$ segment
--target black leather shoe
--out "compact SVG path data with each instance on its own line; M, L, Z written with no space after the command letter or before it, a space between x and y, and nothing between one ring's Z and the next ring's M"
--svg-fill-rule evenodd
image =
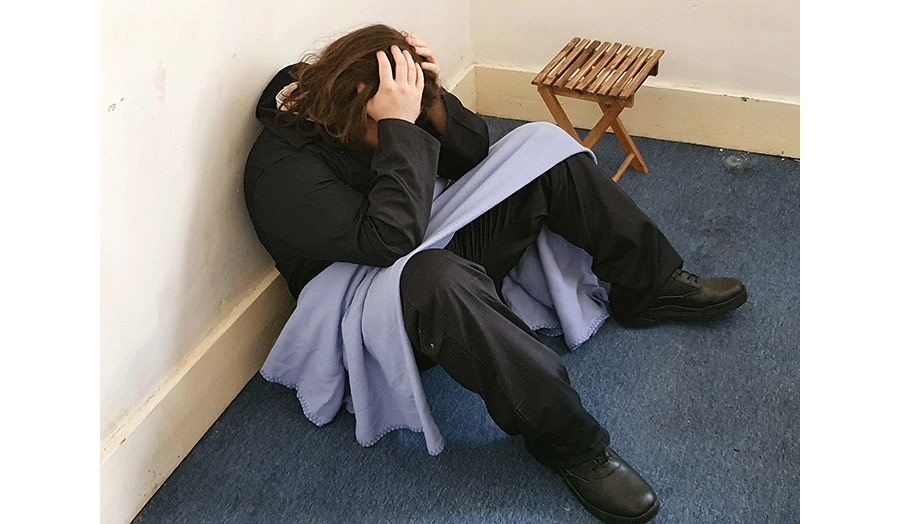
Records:
M732 278L703 278L678 268L662 287L657 298L652 302L644 312L625 318L615 317L618 322L627 327L646 327L665 321L698 321L710 319L738 308L748 299L745 287L739 280Z
M609 524L642 524L650 521L659 511L660 503L653 489L630 465L611 449L607 448L601 455L579 466L555 468L577 499L592 515Z

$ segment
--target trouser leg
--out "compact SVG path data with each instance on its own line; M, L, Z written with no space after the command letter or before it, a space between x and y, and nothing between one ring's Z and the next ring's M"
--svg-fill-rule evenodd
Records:
M580 154L566 159L457 232L444 250L430 250L415 255L408 262L400 282L405 324L417 357L422 363L437 362L461 385L481 395L494 421L509 434L523 434L528 449L542 460L573 463L594 456L609 444L609 434L584 410L560 360L500 299L501 283L545 225L593 256L593 271L602 280L612 283L611 298L613 315L629 315L651 299L682 260L652 222L615 183L601 173L587 154Z
M570 385L568 375L558 355L539 340L533 332L498 297L494 283L481 266L446 250L426 250L411 257L403 270L400 289L405 327L418 358L436 362L458 383L481 396L491 417L507 434L522 434L529 451L545 463L579 464L597 455L609 444L609 435L583 407L579 396Z
M592 269L599 279L611 284L610 301L613 316L621 318L631 316L645 308L668 278L683 262L662 233L619 186L601 172L585 152L565 159L480 217L457 232L446 248L482 265L499 288L503 278L517 263L527 247L535 240L543 225L590 254L593 259Z

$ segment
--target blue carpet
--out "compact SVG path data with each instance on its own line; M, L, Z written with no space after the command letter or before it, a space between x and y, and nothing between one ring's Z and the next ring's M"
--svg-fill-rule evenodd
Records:
M685 268L705 276L724 275L741 277L749 291L749 302L728 317L698 325L665 325L643 330L625 330L611 320L575 353L566 352L561 339L544 338L547 344L563 354L573 383L588 409L611 431L613 447L645 476L659 494L663 505L654 523L799 522L799 163L790 159L648 139L635 139L651 170L649 176L629 171L620 182L624 190L656 221L686 261ZM501 523L598 522L581 507L556 476L530 458L518 437L507 436L493 424L479 398L454 383L441 369L431 369L423 377L436 420L447 439L447 449L437 457L428 457L421 435L403 431L390 434L372 448L362 448L354 441L353 418L343 410L331 424L319 429L305 419L292 391L255 376L136 518L136 523L282 523L293 522L338 523ZM611 174L624 156L609 133L596 147L604 173ZM493 141L523 122L488 118Z

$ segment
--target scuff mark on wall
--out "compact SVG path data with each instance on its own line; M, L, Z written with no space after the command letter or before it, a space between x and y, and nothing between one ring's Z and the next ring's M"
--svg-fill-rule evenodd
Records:
M167 71L160 60L156 69L154 82L157 90L157 98L160 103L164 105L166 101L166 81Z

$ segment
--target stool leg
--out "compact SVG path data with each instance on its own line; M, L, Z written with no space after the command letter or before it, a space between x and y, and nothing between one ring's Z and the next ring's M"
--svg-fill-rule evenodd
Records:
M538 91L551 113L558 126L571 135L577 141L582 142L576 130L556 97L549 89L543 86L539 86Z
M615 134L623 150L628 154L633 154L633 158L630 165L636 170L643 173L648 173L648 168L642 156L638 150L632 139L624 127L620 119L616 118L612 125Z
M609 106L604 106L601 104L600 106L603 111L603 116L588 134L582 143L586 148L591 148L597 143L604 133L618 118L618 116L625 107L621 104L613 104Z
M629 153L624 160L613 177L612 178L612 182L618 182L621 177L625 171L632 162L635 157L634 153Z

